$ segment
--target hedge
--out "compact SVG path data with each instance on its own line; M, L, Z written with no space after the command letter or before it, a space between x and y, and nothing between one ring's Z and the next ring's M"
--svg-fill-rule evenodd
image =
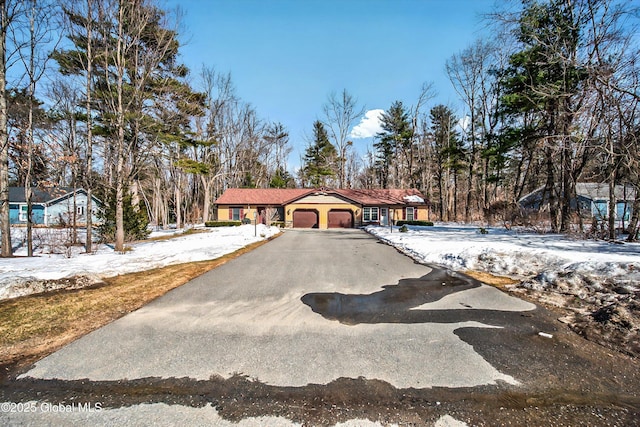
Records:
M408 225L415 226L434 226L433 222L427 221L420 221L416 220L412 221L400 220L396 222L397 227L398 226Z
M241 221L207 221L209 222L205 222L205 226L208 227L216 227L235 226L239 226L242 224Z

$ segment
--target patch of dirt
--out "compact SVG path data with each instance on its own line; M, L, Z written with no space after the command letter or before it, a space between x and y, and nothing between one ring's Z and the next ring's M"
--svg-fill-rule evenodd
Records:
M515 284L519 283L519 281L509 277L501 276L492 274L487 272L467 270L464 274L477 280L490 285L504 289L506 286Z
M532 300L543 305L562 308L568 313L559 319L581 336L606 347L640 359L640 303L637 299L640 295L640 290L632 286L624 286L614 281L607 281L603 283L590 283L586 284L581 281L569 280L556 280L552 283L541 284L533 279L518 284L505 287L520 296L525 295Z
M640 414L637 397L611 394L587 395L570 391L552 390L545 392L528 392L498 385L468 388L398 389L383 381L360 378L340 378L326 385L312 384L302 387L276 387L239 375L226 379L214 375L207 381L187 378L144 378L135 380L107 381L74 381L25 379L12 381L0 389L0 401L25 402L34 400L66 405L73 403L99 402L103 408L116 408L146 403L162 403L200 408L210 403L224 419L234 422L250 417L272 416L285 418L304 425L329 426L355 419L369 420L387 425L420 426L432 425L444 414L474 426L517 425L596 425L629 426L638 425Z
M629 300L610 304L596 309L585 314L581 313L575 313L564 320L569 324L570 328L588 340L593 341L606 347L626 353L635 357L640 357L640 304L635 300Z
M240 375L225 379L214 375L208 380L196 380L188 378L149 378L115 381L74 381L25 379L12 381L0 388L0 401L25 402L34 400L66 405L73 403L99 402L103 408L116 408L146 403L162 403L200 408L210 403L225 420L237 422L249 417L278 416L304 425L329 426L355 419L363 419L387 425L393 424L405 426L432 426L441 416L448 415L471 426L527 425L592 425L635 426L640 418L639 398L627 395L605 394L592 395L564 390L552 390L545 392L529 392L499 385L469 388L398 389L383 381L360 378L340 378L326 385L311 384L301 387L280 387L268 385Z

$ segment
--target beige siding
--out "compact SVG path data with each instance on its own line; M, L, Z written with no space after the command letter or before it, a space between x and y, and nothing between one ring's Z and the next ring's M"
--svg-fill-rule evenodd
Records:
M313 194L300 199L295 202L297 204L328 204L335 205L339 204L344 205L349 205L349 203L337 197L331 195Z

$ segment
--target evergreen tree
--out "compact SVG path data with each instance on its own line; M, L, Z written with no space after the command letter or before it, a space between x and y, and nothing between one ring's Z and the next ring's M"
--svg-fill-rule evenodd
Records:
M292 188L294 185L293 177L291 175L284 167L278 167L274 175L271 179L269 185L270 188Z
M543 148L546 175L545 194L549 201L552 231L568 231L571 200L575 194L576 171L572 162L572 128L576 119L576 96L588 75L578 62L578 49L580 41L580 24L576 19L576 3L566 0L552 0L543 3L527 0L520 16L517 37L522 49L510 56L508 67L500 73L504 92L500 112L509 124L505 129L501 138L495 141L494 150L499 156L520 141L537 140Z
M125 241L132 241L145 239L150 233L149 226L149 220L142 202L136 207L132 202L132 195L129 193L125 194L124 215ZM103 221L97 228L98 234L103 242L115 242L116 225L115 220L116 213L115 206L116 195L113 189L102 196L104 203L102 207L98 212L98 217Z
M332 178L336 175L336 163L338 156L336 149L330 142L325 128L321 121L314 122L314 139L313 144L308 147L305 152L303 169L305 184L314 187L318 187L327 186Z
M444 105L437 105L430 110L431 131L433 136L435 161L436 169L435 173L439 184L439 201L440 219L450 220L449 206L452 205L454 220L457 216L458 176L463 169L466 153L457 128L457 119L453 111L448 107ZM453 197L449 197L448 192L449 188L453 188Z
M192 91L186 81L188 69L178 61L179 44L176 32L168 27L167 13L150 2L114 2L95 8L90 7L92 1L83 9L65 9L66 18L77 30L67 36L73 45L69 50L58 50L53 55L59 65L62 75L88 76L89 63L92 67L94 83L91 88L91 97L95 108L85 116L93 125L94 134L104 141L104 164L106 180L117 192L116 202L117 248L121 248L123 241L123 206L126 189L133 189L132 198L134 209L138 209L138 182L143 172L149 170L152 155L159 152L158 144L164 144L170 151L169 156L175 168L187 146L196 143L189 129L191 118L202 114L203 96ZM180 178L173 180L178 198ZM90 59L89 48L96 57ZM87 44L89 34L93 44ZM181 200L175 200L175 205L181 205ZM172 171L174 176L181 172Z
M380 185L384 188L388 188L390 177L393 178L394 186L398 186L403 179L400 175L405 174L411 175L412 171L400 171L400 156L408 157L412 155L413 136L413 131L409 120L409 116L401 101L395 101L387 112L383 113L381 117L381 126L384 131L377 135L378 139L374 146L377 151L376 162ZM392 166L394 171L393 176L390 176Z

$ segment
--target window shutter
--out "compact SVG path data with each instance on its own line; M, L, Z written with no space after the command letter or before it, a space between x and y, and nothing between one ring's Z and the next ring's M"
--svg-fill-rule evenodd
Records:
M234 208L230 207L228 209L228 219L231 220L233 219L233 209Z
M402 219L405 220L406 220L406 208L403 208L402 211Z
M240 220L242 221L244 218L244 209L242 208L240 208Z

